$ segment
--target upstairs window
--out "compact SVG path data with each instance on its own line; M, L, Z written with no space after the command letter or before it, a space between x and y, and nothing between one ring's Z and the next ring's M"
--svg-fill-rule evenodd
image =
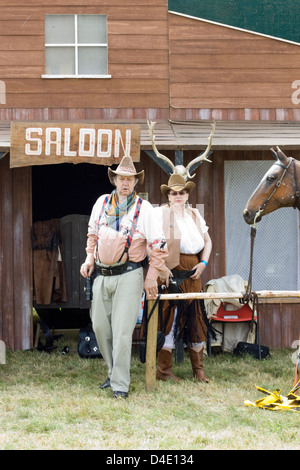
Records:
M45 20L45 75L42 77L57 78L99 78L108 77L107 26L107 19L106 15L46 15Z

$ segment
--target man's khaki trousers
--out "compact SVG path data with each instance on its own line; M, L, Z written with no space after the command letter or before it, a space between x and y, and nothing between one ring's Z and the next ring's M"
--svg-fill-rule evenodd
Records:
M100 275L95 278L93 286L93 297L91 311L91 316L93 327L101 353L108 367L108 374L112 390L128 392L130 381L130 369L132 346L132 337L141 304L141 300L143 289L143 268L139 268L120 275L112 276L104 276Z

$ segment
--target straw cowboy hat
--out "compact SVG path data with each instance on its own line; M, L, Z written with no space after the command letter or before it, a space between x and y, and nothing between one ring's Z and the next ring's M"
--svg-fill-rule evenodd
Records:
M184 190L188 190L190 194L195 187L194 183L190 181L186 182L184 178L181 175L177 174L172 174L169 179L167 185L163 184L160 188L162 193L166 198L170 190L176 191L178 192Z
M136 172L136 170L131 157L129 156L124 156L115 171L110 168L108 168L108 175L110 182L114 185L115 185L114 181L114 177L117 175L126 176L135 176L138 180L138 182L142 184L144 180L144 169L140 172Z

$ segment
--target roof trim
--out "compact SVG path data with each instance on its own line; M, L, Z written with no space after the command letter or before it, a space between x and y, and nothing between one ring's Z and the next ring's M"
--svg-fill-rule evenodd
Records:
M300 122L292 121L231 121L216 121L216 128L212 143L212 150L268 150L273 146L277 145L284 149L300 149ZM208 120L183 121L157 120L154 131L156 147L161 151L168 150L172 151L179 150L202 150L207 147L208 139L211 132L211 125L212 121ZM130 121L121 121L111 120L110 123L129 124L137 124L141 125L140 150L152 150L152 144L149 134L147 122L134 120ZM10 124L0 124L0 152L9 151L10 147ZM108 121L103 121L103 123L108 123Z
M300 149L300 122L280 121L281 122L265 121L216 121L216 127L211 147L212 150L268 150L272 147L277 145L284 149ZM206 148L208 143L208 138L211 132L211 121L172 121L157 121L154 132L156 145L159 150L202 150ZM141 124L141 150L147 150L152 148L147 126L146 124Z
M243 32L248 33L267 38L291 44L300 46L300 42L297 42L285 39L278 37L265 34L254 31L241 28L223 23L218 22L211 20L206 19L185 14L179 12L171 11L169 9L169 13L172 14L196 20L201 21L219 26L225 27L229 29L237 30Z

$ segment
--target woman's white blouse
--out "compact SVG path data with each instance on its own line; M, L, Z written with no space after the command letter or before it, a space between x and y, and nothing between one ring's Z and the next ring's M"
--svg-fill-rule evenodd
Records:
M200 252L204 247L204 239L193 220L192 216L185 211L185 214L183 218L175 218L181 233L180 249L180 253L185 254L196 254ZM200 224L203 235L208 232L208 228L205 221L198 211L198 216L200 219ZM163 214L162 207L158 207L154 209L156 210L162 222Z

